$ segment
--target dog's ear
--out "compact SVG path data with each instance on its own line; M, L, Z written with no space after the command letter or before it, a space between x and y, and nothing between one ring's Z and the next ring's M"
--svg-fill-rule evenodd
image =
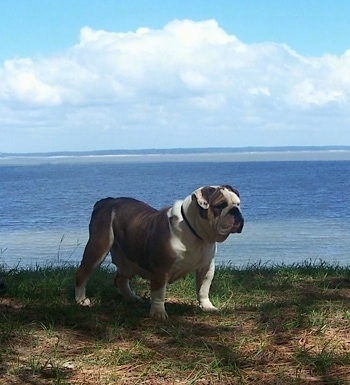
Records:
M214 188L209 186L198 189L192 195L192 200L197 202L197 203L202 209L207 210L209 209L210 205L209 201L211 195L217 190Z
M232 185L223 185L222 187L227 189L233 192L239 197L240 197L239 191L231 186Z

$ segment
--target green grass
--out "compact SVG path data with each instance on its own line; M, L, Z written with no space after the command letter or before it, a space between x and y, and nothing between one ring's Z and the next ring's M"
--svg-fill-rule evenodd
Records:
M0 267L0 277L6 286L0 292L0 384L253 384L350 384L350 268L310 261L297 265L250 265L238 270L229 266L218 268L212 285L211 299L222 310L217 314L208 314L201 311L195 301L193 275L168 286L166 305L170 320L163 322L149 319L149 283L137 278L131 283L138 294L145 297L145 305L127 305L113 285L113 271L107 267L99 269L89 282L87 291L95 306L84 308L74 304L74 279L75 267L70 266L7 270Z

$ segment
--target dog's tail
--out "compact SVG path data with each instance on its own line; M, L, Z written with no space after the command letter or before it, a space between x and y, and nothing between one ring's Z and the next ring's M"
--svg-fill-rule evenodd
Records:
M92 211L91 216L89 227L90 235L92 231L91 229L95 226L95 231L96 229L96 225L99 229L101 226L101 220L103 223L106 217L106 216L103 212L108 212L110 208L113 204L113 202L115 198L108 197L100 200L96 202L94 206ZM111 214L109 213L107 216L107 217Z
M108 197L103 199L102 199L98 201L94 204L93 211L95 211L99 209L102 205L108 201L114 200L116 198Z

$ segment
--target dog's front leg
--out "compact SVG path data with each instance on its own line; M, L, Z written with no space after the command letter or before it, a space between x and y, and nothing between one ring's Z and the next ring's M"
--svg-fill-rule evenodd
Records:
M165 305L166 287L167 283L166 281L152 280L151 281L151 303L150 316L156 318L156 319L165 320L169 317L165 309Z
M218 310L211 302L209 298L209 292L212 280L214 276L215 270L215 262L214 257L208 266L206 266L196 271L196 285L197 299L201 308L205 311L216 311Z

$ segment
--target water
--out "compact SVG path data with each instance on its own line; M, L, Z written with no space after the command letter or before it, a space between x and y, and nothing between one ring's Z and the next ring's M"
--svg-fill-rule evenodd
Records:
M230 184L240 190L245 224L242 234L231 235L228 240L218 246L217 262L239 266L260 261L264 263L296 263L311 259L348 264L350 251L350 161L204 162L163 162L125 161L97 162L91 161L87 163L69 162L55 164L13 165L0 166L0 263L9 267L53 263L79 263L88 235L88 225L93 204L101 198L109 196L132 196L159 208L172 204L175 200L183 198L202 185L213 184Z

